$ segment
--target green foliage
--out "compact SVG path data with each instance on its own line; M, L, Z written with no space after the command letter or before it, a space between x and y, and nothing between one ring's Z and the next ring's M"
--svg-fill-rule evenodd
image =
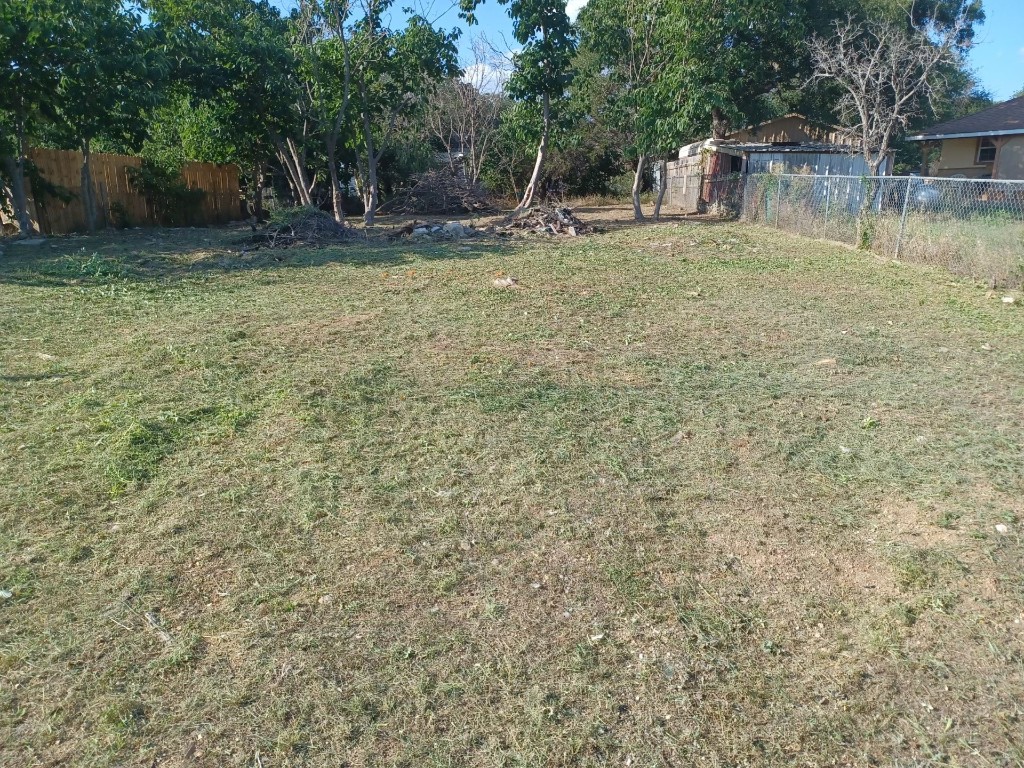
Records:
M763 98L791 78L799 76L804 59L801 54L807 27L806 3L795 4L787 0L687 0L670 4L666 10L664 21L667 36L673 41L672 57L661 80L661 93L670 106L667 128L686 134L696 127L714 127L716 133L758 122L767 115Z
M62 20L57 0L20 0L0 3L0 61L4 62L0 70L0 155L16 151L15 131L30 127L31 121L40 117L42 112L50 108L60 78L61 60L61 40L67 32L67 20Z
M141 167L128 169L129 180L135 190L144 195L149 205L160 223L167 226L181 226L195 221L205 195L203 190L188 187L180 174L180 168L161 166L145 160Z
M214 100L195 102L191 96L180 88L178 93L172 95L151 114L148 136L142 146L141 154L149 161L163 167L176 168L188 161L223 163L237 162L240 158L239 147L231 133L230 121L224 121L225 114Z
M118 0L76 0L70 4L71 22L62 31L60 73L52 105L56 126L69 147L77 148L103 135L120 138L134 143L145 131L147 109L156 103L168 67L153 28L144 24L140 15L130 11Z
M627 156L634 158L663 151L677 144L680 138L679 126L664 120L663 91L660 80L665 75L673 46L666 36L668 29L664 22L667 4L662 0L591 0L580 13L581 46L576 61L582 83L577 83L577 92L590 107L590 113L602 123L621 134Z
M175 80L181 85L162 116L173 123L185 146L194 150L195 156L184 158L234 162L247 169L267 161L274 153L274 136L292 134L296 117L293 110L296 62L288 43L289 26L276 7L263 0L151 0L151 11L177 61Z

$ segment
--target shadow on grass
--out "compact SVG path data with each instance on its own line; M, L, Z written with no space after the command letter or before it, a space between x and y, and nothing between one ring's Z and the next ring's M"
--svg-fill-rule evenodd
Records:
M492 237L480 237L462 240L414 242L378 236L326 245L297 245L285 248L254 247L247 230L234 227L197 230L158 230L104 233L96 236L55 237L42 246L29 248L10 247L0 263L0 284L41 287L96 286L114 283L168 283L207 275L237 272L308 268L337 264L378 268L406 264L416 261L451 261L472 260L494 254L508 247L507 241Z
M674 224L717 225L732 223L733 219L724 217L683 213L663 210L659 218L655 220L651 215L651 206L645 206L645 219L641 221L633 220L631 208L627 216L623 216L622 208L610 208L601 206L580 206L572 208L573 212L600 231L618 231L653 226Z
M72 379L76 377L64 371L59 372L49 371L44 373L34 374L0 375L0 382L4 382L10 384L44 381L55 379Z

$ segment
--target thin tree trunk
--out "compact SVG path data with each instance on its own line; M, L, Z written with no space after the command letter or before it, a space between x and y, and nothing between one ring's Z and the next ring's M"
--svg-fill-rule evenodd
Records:
M363 196L365 208L364 217L364 223L368 226L373 226L379 197L377 170L377 157L372 135L372 128L368 111L366 107L366 101L365 84L360 84L360 90L363 101L362 117L365 142L367 153L367 180Z
M542 134L538 148L536 162L529 182L524 192L523 197L514 212L517 214L530 207L534 196L536 187L540 177L548 146L550 127L550 100L548 94L543 95L543 123Z
M331 194L333 215L336 222L343 225L345 221L343 205L343 199L340 188L340 183L336 158L336 136L327 136L326 145L328 159L331 188Z
M865 181L864 195L857 220L857 247L866 250L870 250L873 243L873 232L869 224L869 219L879 187L877 178L881 159L873 159L869 164L870 175Z
M313 202L311 194L313 184L307 183L305 164L305 158L300 156L298 149L295 143L291 138L286 138L286 144L291 156L293 162L296 175L296 182L299 189L300 199L303 206L313 207Z
M294 197L300 206L312 207L312 201L306 184L304 167L301 163L297 154L293 152L294 143L290 138L285 140L272 133L272 138L278 157L279 161L284 168Z
M29 197L25 181L25 167L29 152L29 147L25 137L25 120L17 119L17 159L9 159L8 174L10 175L11 193L14 199L14 214L17 219L17 227L22 230L22 238L28 238L37 232L29 212Z
M264 219L263 201L264 179L262 164L257 163L254 167L253 172L252 189L253 211L254 224L258 224Z
M287 155L283 150L279 144L277 150L278 161L285 171L285 177L287 181L294 201L301 201L301 197L298 191L298 185L295 179L294 169L292 168L291 163Z
M90 153L90 139L84 138L81 143L83 158L81 169L81 190L87 226L90 233L95 233L97 226L97 217L95 197L91 172Z
M641 202L640 198L643 180L643 173L647 159L647 155L641 154L638 159L634 175L634 179L632 187L632 199L635 221L643 221L645 217L642 211Z
M27 186L25 176L25 168L27 160L27 148L23 121L19 119L17 123L17 158L5 157L4 164L11 179L11 189L16 217L18 222L21 237L29 237L36 233L28 208Z
M653 218L659 221L663 201L665 196L668 184L667 173L667 161L663 159L659 161L659 189L654 209Z

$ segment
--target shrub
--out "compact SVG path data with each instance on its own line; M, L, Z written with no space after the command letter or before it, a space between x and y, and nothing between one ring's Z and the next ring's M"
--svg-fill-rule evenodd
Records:
M135 190L144 196L154 216L160 224L167 226L180 226L196 219L205 194L204 190L189 188L180 174L180 168L164 167L145 160L140 168L128 168L129 182Z

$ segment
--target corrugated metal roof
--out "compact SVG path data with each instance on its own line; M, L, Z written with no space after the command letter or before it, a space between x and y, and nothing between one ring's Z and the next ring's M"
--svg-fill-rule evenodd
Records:
M741 155L747 153L776 153L781 152L831 154L851 154L856 153L856 149L846 145L809 142L801 143L785 143L741 142L733 140L721 140L710 139L683 146L679 151L679 159L695 156L706 150L736 155Z
M778 143L748 143L732 144L731 148L744 152L755 153L767 152L772 153L790 153L837 154L859 154L856 149L846 145L807 142L803 143L782 144Z

